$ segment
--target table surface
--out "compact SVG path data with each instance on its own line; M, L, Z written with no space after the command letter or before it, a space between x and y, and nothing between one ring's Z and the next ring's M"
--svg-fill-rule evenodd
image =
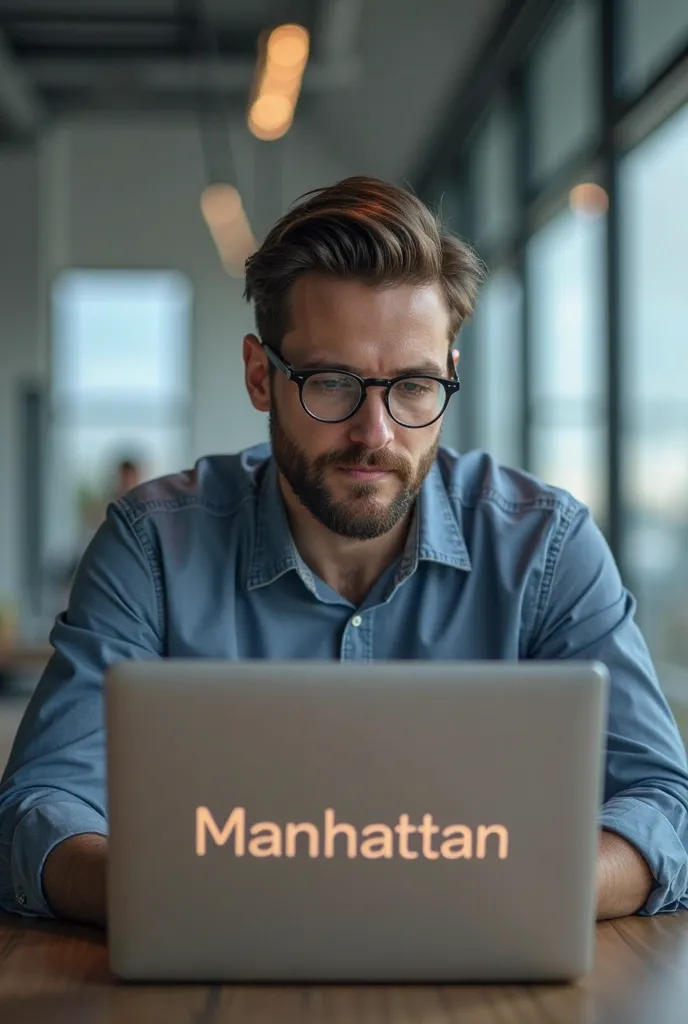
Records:
M688 912L649 918L632 917L598 924L595 969L576 984L520 986L427 985L395 986L136 985L117 982L108 972L105 933L95 929L49 921L35 921L0 913L0 1021L15 1024L182 1024L297 1024L349 1024L393 1024L575 1024L677 1024L688 1020Z

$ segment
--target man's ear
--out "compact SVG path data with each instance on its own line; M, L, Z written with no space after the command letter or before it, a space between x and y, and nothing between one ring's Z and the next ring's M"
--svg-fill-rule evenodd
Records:
M268 412L270 408L270 376L269 361L257 336L253 334L247 334L243 341L243 358L245 366L245 385L252 404L257 411Z
M460 356L460 353L458 349L452 349L451 356L455 370L457 368Z

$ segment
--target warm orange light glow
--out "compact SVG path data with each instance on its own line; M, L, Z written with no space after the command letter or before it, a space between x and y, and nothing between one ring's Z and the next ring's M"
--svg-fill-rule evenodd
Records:
M245 260L254 252L257 247L238 189L231 185L218 183L208 186L201 195L201 210L224 268L233 276L243 277Z
M268 60L281 67L291 69L304 69L309 53L309 34L303 27L295 24L278 26L271 34L266 47Z
M266 95L273 95L284 96L291 106L295 106L301 86L301 73L272 64L266 64L260 80L260 88L256 94L256 98Z
M214 184L207 187L203 192L201 198L201 207L204 218L209 225L224 224L230 223L238 217L243 207L242 201L238 190L233 186L225 184Z
M267 128L256 122L249 113L248 124L249 128L254 136L262 141L274 141L286 134L293 122L293 116L290 116L288 120L282 122L274 128Z
M602 217L608 212L609 202L607 192L600 186L594 183L581 183L573 188L570 193L569 200L571 209L577 214L584 217Z
M309 51L309 33L300 25L286 24L274 29L268 37L257 72L256 83L249 106L248 117L248 126L254 136L265 141L273 141L284 135L292 125Z
M285 124L291 119L293 112L293 105L287 96L274 93L261 93L252 106L250 112L250 118L258 129L271 133Z

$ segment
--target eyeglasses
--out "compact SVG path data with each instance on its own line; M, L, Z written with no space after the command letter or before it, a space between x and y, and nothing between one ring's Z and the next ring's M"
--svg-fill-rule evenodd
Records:
M313 369L298 371L280 357L274 349L266 343L262 343L269 360L278 369L298 385L301 405L307 414L319 422L338 423L352 417L364 403L369 386L385 388L385 406L392 419L405 428L420 428L431 425L443 414L452 395L460 390L460 382L456 373L451 380L424 374L402 375L392 378L362 378L351 371Z

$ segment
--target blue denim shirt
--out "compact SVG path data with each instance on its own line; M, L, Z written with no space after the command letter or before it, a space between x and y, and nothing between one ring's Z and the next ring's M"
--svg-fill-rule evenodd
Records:
M121 659L160 657L370 659L599 659L609 667L611 677L604 800L599 823L631 841L647 859L656 882L642 914L688 907L688 769L684 748L634 617L635 601L625 588L606 543L586 508L562 490L500 465L483 452L457 453L443 447L422 488L403 554L356 608L318 578L301 559L292 540L269 447L261 445L236 455L202 458L192 471L148 482L110 506L107 518L83 557L66 611L57 617L51 636L55 651L36 689L20 727L0 788L0 908L28 915L52 916L41 889L42 864L54 846L68 837L85 832L107 834L102 681L105 667Z

